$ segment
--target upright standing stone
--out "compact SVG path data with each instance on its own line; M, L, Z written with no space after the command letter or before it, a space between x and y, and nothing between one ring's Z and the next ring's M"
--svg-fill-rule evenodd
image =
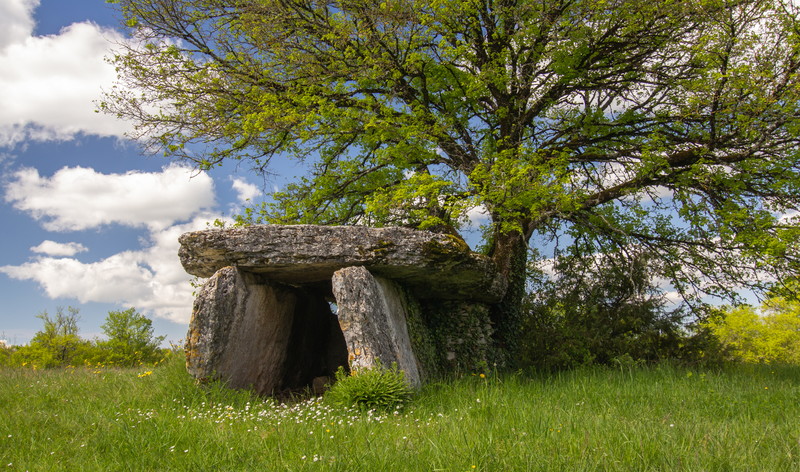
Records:
M406 380L413 386L419 386L421 381L418 363L413 351L407 328L406 297L408 296L401 287L389 280L373 276L366 268L358 266L341 269L333 274L332 285L338 308L338 317L350 355L350 363L353 368L375 367L378 362L387 367L394 363L405 373Z
M258 284L254 276L232 267L226 267L218 271L205 283L196 299L186 345L187 369L192 375L201 380L220 378L233 388L252 388L259 392L270 394L280 386L293 320L295 298L292 293L264 284Z

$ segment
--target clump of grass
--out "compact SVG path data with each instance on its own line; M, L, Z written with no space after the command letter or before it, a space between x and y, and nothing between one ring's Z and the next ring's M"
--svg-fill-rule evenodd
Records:
M389 369L379 365L373 368L353 370L348 373L342 366L337 372L336 382L325 396L334 403L346 407L355 406L365 410L371 410L386 411L400 408L411 399L412 390L406 380L403 372L394 365Z
M590 471L669 470L800 471L800 446L796 420L800 415L800 367L742 366L725 370L704 371L666 366L617 369L593 368L552 375L476 375L428 385L402 410L373 411L341 406L315 398L289 404L254 396L250 392L229 390L223 385L196 386L177 357L158 367L143 369L57 369L39 372L23 369L0 369L0 470L328 470L469 471L473 470Z

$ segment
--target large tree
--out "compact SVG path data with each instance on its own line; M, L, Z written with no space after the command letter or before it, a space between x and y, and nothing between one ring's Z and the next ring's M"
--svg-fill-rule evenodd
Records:
M267 173L273 159L296 158L308 163L309 173L246 216L248 220L287 223L405 225L459 232L469 209L481 208L490 216L485 233L486 252L509 277L509 294L493 316L501 345L512 340L530 247L534 239L561 237L604 252L634 246L660 260L660 273L686 298L705 293L729 295L744 285L760 288L769 276L784 276L796 269L798 228L791 215L800 203L799 148L800 134L800 29L797 9L791 1L735 0L117 0L118 7L138 41L113 59L120 74L120 86L110 91L101 108L137 123L137 134L151 148L206 169L232 158L249 162L256 171Z

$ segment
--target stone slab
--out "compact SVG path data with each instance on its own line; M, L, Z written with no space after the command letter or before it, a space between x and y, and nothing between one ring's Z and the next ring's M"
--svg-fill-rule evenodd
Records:
M255 283L252 275L228 267L219 271L204 284L196 298L186 342L187 371L201 381L223 379L231 388L251 388L260 393L269 394L280 388L292 326L295 298L292 293L266 285Z
M222 267L235 266L243 270L262 274L276 281L289 284L310 284L329 281L335 271L352 266L363 266L375 275L390 278L411 289L417 297L495 302L501 300L506 288L505 278L499 277L492 261L487 257L472 252L464 241L455 236L397 227L375 228L357 226L277 225L255 225L239 228L206 230L187 233L181 236L179 256L186 272L201 277L209 277Z

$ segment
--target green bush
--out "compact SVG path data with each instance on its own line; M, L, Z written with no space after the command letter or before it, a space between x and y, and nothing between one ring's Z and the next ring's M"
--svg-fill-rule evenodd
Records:
M735 308L727 307L705 322L705 326L717 337L727 360L749 363L778 364L791 364L800 365L800 303L775 296L767 300L759 310L746 304Z
M541 279L523 302L523 320L518 361L524 367L546 370L558 370L593 364L613 365L648 362L686 357L691 335L683 326L685 315L681 310L668 308L666 301L652 283L653 263L647 255L631 251L591 256L573 255L560 258L554 266L555 276Z
M151 321L131 308L126 311L110 311L102 328L108 340L84 340L78 334L78 308L68 307L66 311L59 306L55 317L51 317L46 311L36 316L43 321L43 329L35 334L27 346L0 346L0 365L35 368L33 369L73 366L134 366L146 363L156 363L164 358L167 351L158 347L165 336L154 336Z
M334 403L346 406L356 406L368 410L385 410L401 408L412 397L412 389L406 381L404 373L394 365L389 369L379 365L376 368L355 370L348 373L343 367L339 368L336 377L336 382L329 391L325 393L326 398Z
M0 367L12 365L11 358L15 350L16 349L12 346L7 345L4 341L0 341Z
M151 320L139 313L133 307L123 311L113 311L109 312L105 322L102 326L103 333L107 336L107 340L97 342L97 346L105 352L105 361L119 366L134 366L146 363L156 362L164 356L159 347L165 336L155 336Z
M61 336L52 339L52 344L46 344L33 340L27 345L16 347L9 359L8 366L28 367L36 369L72 366L77 366L102 362L102 356L97 347L91 342L75 336Z
M58 307L56 315L52 317L45 311L36 316L43 321L43 329L36 333L29 344L18 348L11 357L11 365L30 366L36 368L46 368L64 366L74 364L78 354L85 349L88 342L81 339L78 335L78 328L77 324L79 317L77 308L68 307L66 314L62 307Z

